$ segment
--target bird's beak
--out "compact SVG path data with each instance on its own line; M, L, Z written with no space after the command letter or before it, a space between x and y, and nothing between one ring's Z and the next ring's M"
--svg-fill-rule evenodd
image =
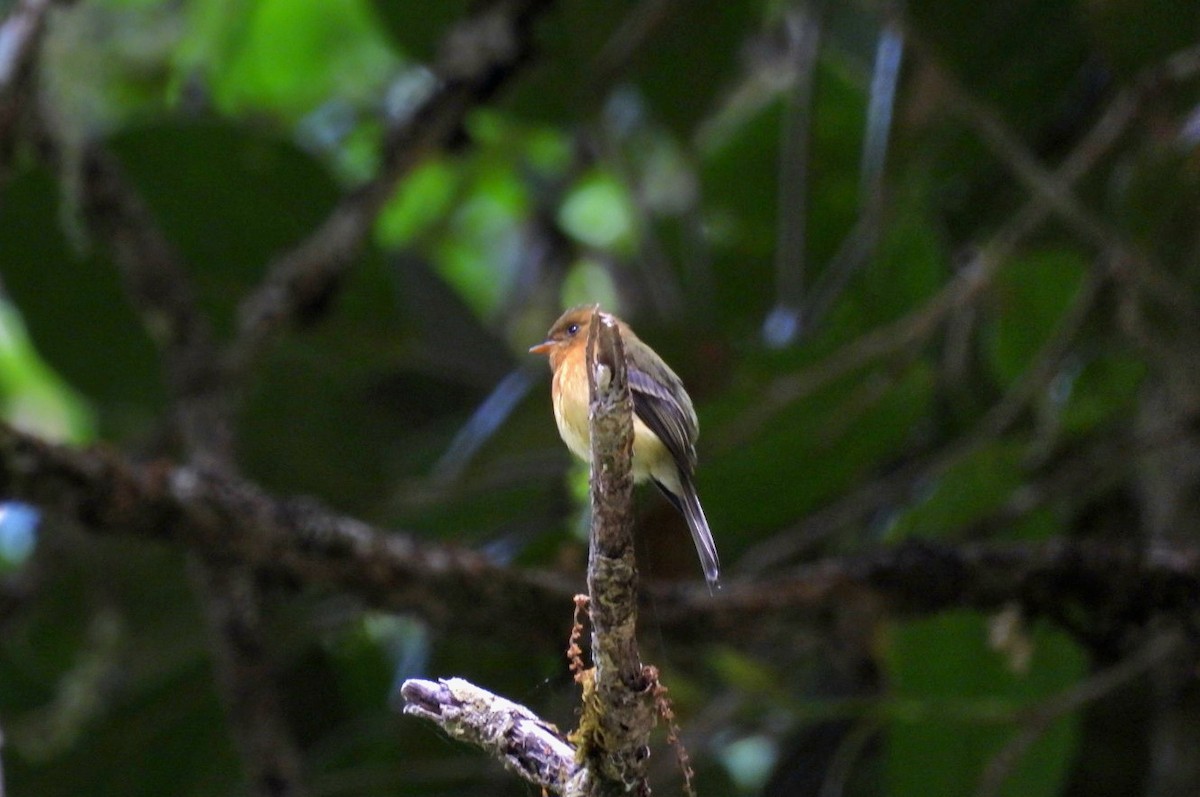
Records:
M538 354L548 354L555 342L551 340L547 340L539 344L530 347L529 353Z

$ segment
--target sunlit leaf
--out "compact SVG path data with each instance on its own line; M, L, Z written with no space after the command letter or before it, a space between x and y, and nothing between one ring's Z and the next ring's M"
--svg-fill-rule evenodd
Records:
M583 243L601 249L628 251L632 245L633 225L632 219L633 209L628 193L618 181L607 175L596 173L582 181L566 196L559 213L559 222L565 231Z
M374 98L398 63L380 29L366 0L320 0L298 4L283 0L264 0L253 6L246 22L233 18L234 23L242 25L225 60L214 61L210 67L215 98L226 111L266 107L292 117L303 114L335 94L341 99Z
M94 421L89 406L37 354L15 307L0 297L0 406L4 420L16 427L52 440L82 442L89 440L94 434Z
M620 312L620 307L616 287L613 282L611 271L591 259L583 259L572 266L563 282L561 303L564 308L587 304L598 304L610 312Z
M387 248L407 244L446 215L459 182L459 176L455 169L442 160L431 160L414 170L401 185L397 193L380 217L378 224L377 235L381 244Z

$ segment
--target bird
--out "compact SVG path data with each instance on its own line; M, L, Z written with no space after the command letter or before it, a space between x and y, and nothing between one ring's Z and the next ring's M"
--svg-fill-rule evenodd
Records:
M603 313L617 324L624 346L634 413L632 470L635 483L651 480L684 517L692 536L710 592L720 590L720 566L716 547L695 487L696 448L699 426L693 404L680 378L651 347L640 340L627 323L612 315ZM598 305L581 305L565 311L551 327L545 340L528 349L533 354L547 355L552 373L551 388L554 413L559 433L569 450L584 461L590 461L589 414L590 399L585 358L588 329Z

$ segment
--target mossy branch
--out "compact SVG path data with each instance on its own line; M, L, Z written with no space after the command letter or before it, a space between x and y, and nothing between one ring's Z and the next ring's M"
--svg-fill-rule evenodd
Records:
M653 681L641 663L636 640L637 602L637 569L634 555L632 504L633 405L628 380L624 346L616 321L596 308L589 327L586 355L590 397L591 495L592 522L588 569L594 674L580 727L582 757L596 768L596 793L649 793L646 777L649 737L656 720L653 698Z

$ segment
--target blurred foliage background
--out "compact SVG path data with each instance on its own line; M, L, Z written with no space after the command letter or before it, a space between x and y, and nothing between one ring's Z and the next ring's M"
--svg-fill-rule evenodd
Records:
M334 291L264 351L236 393L234 445L240 473L279 495L311 495L347 514L421 540L473 547L511 566L580 574L586 554L586 474L557 440L544 363L526 354L565 305L596 301L624 316L683 376L701 416L698 483L732 587L918 538L960 545L1084 540L1136 550L1192 544L1199 522L1200 6L1186 0L1020 0L1012 2L557 0L536 17L531 56L444 146L421 150L370 219L368 241ZM46 15L27 75L3 75L0 126L0 399L7 422L55 441L110 444L138 462L175 455L170 390L148 331L106 246L86 224L85 152L103 146L184 262L216 341L237 341L240 305L277 257L295 247L387 162L390 130L437 88L458 26L482 6L458 0L80 0L70 3L0 2L0 13ZM814 612L771 611L726 633L683 639L658 633L653 608L642 616L643 655L663 670L704 795L1104 795L1200 793L1196 748L1196 639L1163 648L1164 621L1097 629L1070 623L1088 607L1031 618L1017 595L1004 611L895 612L878 596L858 592ZM0 508L0 556L12 596L0 625L0 705L5 785L16 795L251 793L224 714L200 605L182 551L134 540L96 539L22 504ZM560 649L534 649L509 627L481 640L417 615L387 616L325 591L267 582L263 624L286 724L302 754L304 790L313 795L533 794L494 763L390 707L403 677L462 675L571 728L575 693ZM640 569L649 580L701 582L683 522L650 490L639 492ZM665 744L654 750L655 782L672 794L682 779Z

